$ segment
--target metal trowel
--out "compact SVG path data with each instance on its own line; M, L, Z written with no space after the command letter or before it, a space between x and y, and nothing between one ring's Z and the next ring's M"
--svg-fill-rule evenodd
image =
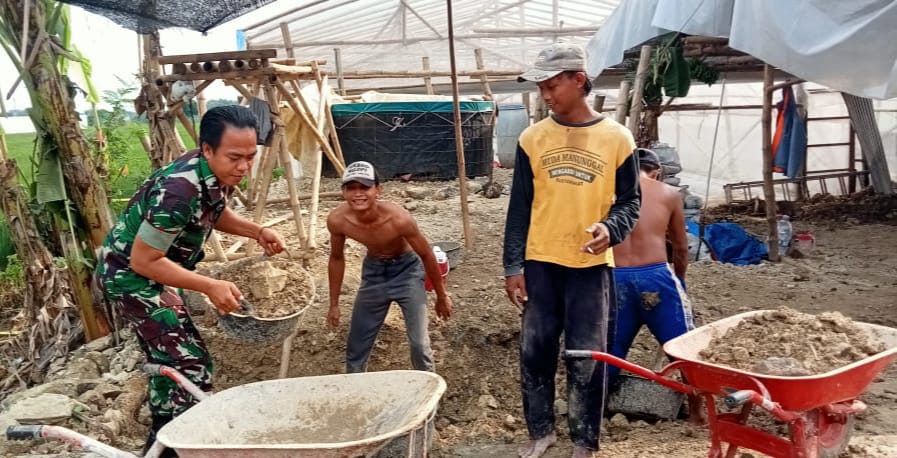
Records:
M250 316L254 316L254 308L250 302L244 298L241 298L239 302L240 309L245 315Z

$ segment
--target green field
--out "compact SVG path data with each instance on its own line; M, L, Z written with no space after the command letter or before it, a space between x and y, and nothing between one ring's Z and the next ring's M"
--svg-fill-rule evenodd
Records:
M130 123L121 129L124 144L115 150L110 152L110 163L109 167L110 179L111 199L127 199L132 196L136 189L149 174L151 170L149 159L142 146L140 140L141 136L146 133L148 128L146 124L138 123ZM31 180L34 140L34 134L6 134L6 140L10 158L16 160L18 166L24 176ZM193 142L182 126L178 125L178 130L188 149L193 148Z

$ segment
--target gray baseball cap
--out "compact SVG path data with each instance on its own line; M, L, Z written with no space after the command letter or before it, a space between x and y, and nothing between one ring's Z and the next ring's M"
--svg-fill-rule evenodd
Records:
M521 75L517 77L518 82L530 81L538 83L550 79L565 71L569 71L586 72L586 63L585 50L580 45L569 43L555 43L539 53L533 67Z
M652 150L645 148L637 148L636 151L638 160L640 164L650 164L657 167L661 167L661 161L657 153Z
M371 163L364 161L356 161L346 166L342 179L342 184L344 185L354 181L368 187L372 187L376 185L378 181L376 177L375 169Z

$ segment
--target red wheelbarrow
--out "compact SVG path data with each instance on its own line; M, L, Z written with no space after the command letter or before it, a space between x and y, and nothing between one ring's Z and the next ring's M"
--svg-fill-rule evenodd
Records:
M897 358L897 329L866 323L855 323L862 329L885 343L887 350L853 363L825 373L811 376L772 376L735 369L702 361L699 352L708 346L713 338L720 336L746 318L768 312L760 310L740 314L706 325L667 342L663 350L675 360L657 373L606 353L587 350L566 350L565 357L569 359L586 358L605 362L680 392L703 396L707 408L711 442L709 458L733 458L740 447L757 451L778 458L835 458L846 448L853 429L855 414L865 411L866 405L857 399L882 371ZM790 437L780 436L746 425L753 406L758 406L789 426ZM742 408L736 413L718 412L715 401L719 395L729 409ZM687 382L681 383L668 377L678 370ZM722 443L729 444L724 455Z

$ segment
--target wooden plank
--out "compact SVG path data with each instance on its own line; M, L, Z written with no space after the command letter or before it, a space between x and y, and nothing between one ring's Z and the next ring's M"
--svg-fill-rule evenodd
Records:
M159 64L191 63L198 62L229 60L267 59L276 57L277 53L276 49L251 49L253 50L204 53L163 56L159 56L157 60Z

